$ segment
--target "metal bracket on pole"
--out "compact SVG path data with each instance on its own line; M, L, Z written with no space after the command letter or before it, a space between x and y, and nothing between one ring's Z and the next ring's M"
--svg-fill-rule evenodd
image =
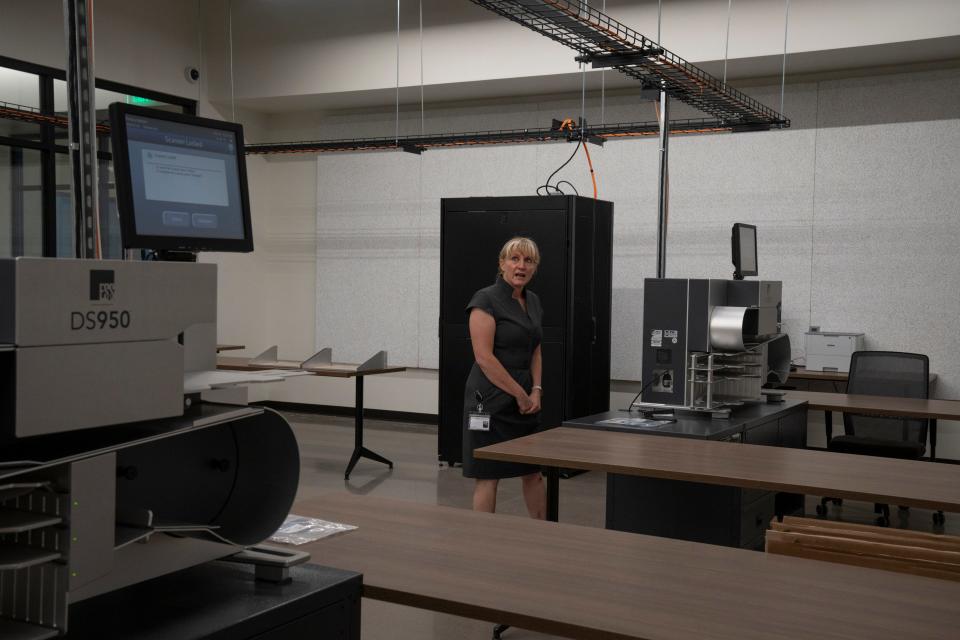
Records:
M658 216L657 274L657 278L665 278L667 225L668 205L668 151L669 129L669 97L666 91L665 87L661 87L660 95L659 122L659 183Z
M99 245L97 236L99 208L97 168L97 150L95 124L93 45L93 0L63 0L63 9L67 56L68 131L73 181L72 195L77 222L76 228L77 256L81 258L99 258Z

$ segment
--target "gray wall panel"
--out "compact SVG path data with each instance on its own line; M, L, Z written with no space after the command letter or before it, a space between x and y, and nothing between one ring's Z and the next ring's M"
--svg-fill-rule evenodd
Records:
M816 222L836 220L859 220L866 223L880 219L922 222L924 224L954 220L960 207L960 182L957 178L960 165L960 120L945 120L821 129L817 140Z
M337 361L361 362L377 351L387 348L390 361L399 364L415 364L417 360L419 209L419 158L408 154L367 153L320 157L318 164L318 194L322 194L317 210L316 347L333 346Z
M822 128L902 122L915 122L960 118L960 68L933 71L825 81L820 83L820 114L817 125Z
M955 247L960 234L960 187L956 178L960 160L960 121L955 119L822 129L818 149L811 322L831 330L864 330L868 348L922 352L931 356L931 370L942 375L935 393L945 398L960 396L960 337L955 320L960 316L960 254Z

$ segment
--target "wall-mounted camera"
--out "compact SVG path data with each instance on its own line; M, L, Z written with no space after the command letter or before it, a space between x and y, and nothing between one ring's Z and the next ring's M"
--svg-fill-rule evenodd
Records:
M200 72L198 68L191 66L185 67L184 73L186 80L191 83L195 83L199 81L200 77Z

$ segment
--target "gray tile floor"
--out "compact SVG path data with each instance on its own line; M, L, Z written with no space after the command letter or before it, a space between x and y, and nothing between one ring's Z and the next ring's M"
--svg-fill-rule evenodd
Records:
M364 459L359 462L348 481L344 481L343 474L354 445L353 418L287 413L296 433L301 449L301 478L298 497L308 497L337 490L470 509L473 482L463 477L459 468L438 465L436 428L426 425L395 423L369 419L365 420L365 446L395 462L393 471L379 463ZM453 639L481 640L491 638L491 623L450 616L366 599L363 603L362 636L364 640ZM561 481L560 518L562 522L602 528L605 497L605 474L592 472ZM519 478L501 482L497 512L526 518ZM846 501L841 509L831 508L830 518L856 522L873 523L872 504ZM892 508L893 526L931 531L931 511L914 509L905 515ZM553 637L520 629L510 629L504 636L505 640L543 639ZM960 534L960 516L947 514L947 533ZM813 514L818 498L810 496L807 501L807 514Z

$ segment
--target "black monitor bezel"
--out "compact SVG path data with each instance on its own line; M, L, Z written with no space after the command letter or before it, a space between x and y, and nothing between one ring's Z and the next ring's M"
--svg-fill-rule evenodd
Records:
M758 276L757 243L757 228L755 225L743 223L734 223L732 229L732 239L731 243L732 251L732 261L734 268L734 279L741 279L746 276ZM741 228L752 229L754 240L754 270L750 271L742 271L742 259L740 241L740 232Z
M115 102L109 106L115 186L121 233L121 241L124 249L138 249L180 251L252 252L254 248L244 147L243 129L241 124ZM185 236L147 235L137 232L133 197L127 131L127 114L231 132L236 138L238 178L244 231L242 238L201 238Z

